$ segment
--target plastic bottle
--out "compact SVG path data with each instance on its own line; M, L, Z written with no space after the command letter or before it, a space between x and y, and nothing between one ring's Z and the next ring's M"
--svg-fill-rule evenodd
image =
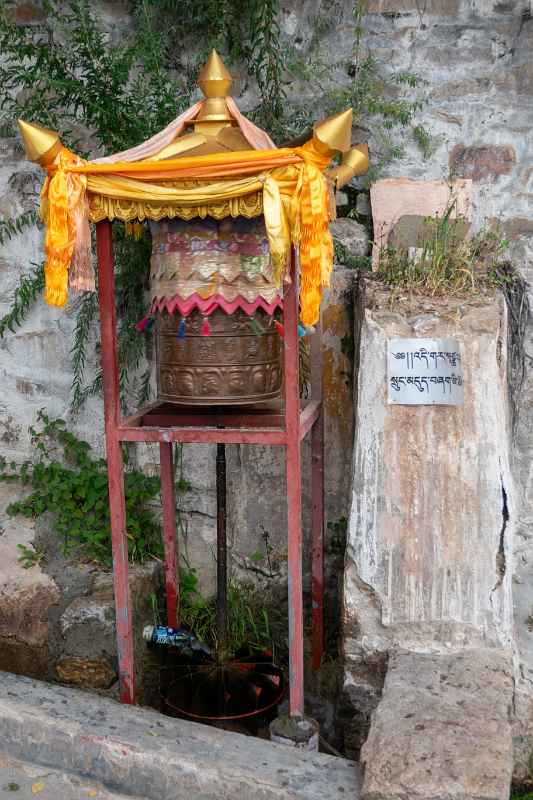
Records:
M209 661L213 658L209 648L190 632L183 629L164 626L160 625L156 626L148 625L143 630L143 639L150 644L170 648L177 650L184 655L192 658L196 661Z

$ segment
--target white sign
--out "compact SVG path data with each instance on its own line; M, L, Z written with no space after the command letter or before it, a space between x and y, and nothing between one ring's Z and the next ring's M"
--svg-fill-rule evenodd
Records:
M401 338L388 340L388 402L393 404L414 405L463 405L463 379L458 341L450 339Z

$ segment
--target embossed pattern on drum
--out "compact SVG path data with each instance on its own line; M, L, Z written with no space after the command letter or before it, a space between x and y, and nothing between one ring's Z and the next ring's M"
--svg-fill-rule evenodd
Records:
M282 386L281 341L275 328L273 319L261 311L256 312L255 317L265 331L260 337L252 330L249 317L241 311L228 316L218 309L209 316L210 336L201 336L203 317L196 311L186 318L186 337L177 338L180 315L171 315L165 312L157 315L156 332L159 399L185 404L216 405L246 404L276 398L279 394Z

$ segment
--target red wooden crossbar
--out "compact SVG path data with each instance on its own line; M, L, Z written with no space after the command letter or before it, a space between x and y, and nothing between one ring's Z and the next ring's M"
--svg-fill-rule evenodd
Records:
M99 292L106 445L108 461L119 677L121 702L135 703L135 682L132 609L128 578L126 519L121 441L159 442L160 449L165 581L167 600L167 623L174 628L179 622L178 544L176 534L174 472L172 457L172 442L279 445L285 447L288 515L289 631L290 713L294 716L304 715L303 589L302 585L303 563L301 459L301 441L311 430L312 504L311 545L312 555L312 661L314 668L319 668L323 652L323 424L321 388L321 346L319 333L312 335L312 399L301 407L299 398L298 309L298 287L296 263L293 257L291 283L284 285L284 402L239 408L225 407L215 408L173 406L167 403L154 403L123 419L120 414L114 276L111 223L104 219L96 228L99 277Z

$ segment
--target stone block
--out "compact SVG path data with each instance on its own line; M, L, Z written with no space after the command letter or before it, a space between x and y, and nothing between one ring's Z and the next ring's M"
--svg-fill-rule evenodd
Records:
M55 670L57 679L61 682L88 689L108 689L117 678L117 674L108 662L102 659L87 659L75 657L63 658L56 664Z
M260 800L325 800L329 798L356 800L360 797L360 769L354 762L320 753L307 753L294 748L184 720L172 719L151 710L124 705L68 687L40 683L2 673L0 677L0 738L3 752L15 758L21 757L47 767L64 769L111 786L116 790L148 800L233 800L237 798Z
M387 650L392 641L407 649L470 645L486 642L508 646L512 638L512 555L516 508L516 492L510 467L510 441L506 351L505 346L507 320L504 299L497 295L481 299L417 298L416 308L395 294L395 311L391 311L390 292L367 283L362 320L354 460L353 502L348 531L345 578L345 651L357 655L359 645L369 650ZM386 340L399 337L453 338L459 342L465 385L464 406L391 406L387 402Z
M87 594L75 596L65 608L59 619L60 636L58 641L55 674L59 680L85 688L108 688L116 679L116 648L115 609L112 573L95 572ZM153 562L142 566L130 567L129 581L133 610L135 660L141 694L143 693L143 665L147 656L146 646L142 638L142 630L145 624L152 621L152 610L150 596L158 591L161 567L159 563Z
M461 0L426 0L422 6L417 0L367 0L365 7L367 13L375 14L394 15L402 15L411 12L410 13L450 17L457 15L461 9Z
M9 9L9 19L19 25L25 25L41 23L45 20L46 16L40 4L29 2L19 2Z
M397 653L391 657L382 698L373 716L369 736L362 750L362 762L364 766L363 800L508 800L513 760L510 717L513 695L512 655L508 652L485 648L447 654Z
M374 245L372 253L373 268L377 269L379 261L379 253L382 247L387 246L390 234L397 222L404 216L425 217L444 213L455 200L455 206L452 216L464 217L470 221L472 213L472 183L471 179L454 181L451 185L444 181L418 181L407 178L390 178L377 181L371 187L371 203L374 226Z
M6 505L17 498L17 488L12 484L0 484L0 668L35 677L46 677L48 673L49 643L49 614L59 600L60 592L54 580L44 573L38 563L26 570L21 563L19 544L30 549L35 533L33 520L8 518L5 512Z
M461 80L453 80L439 83L430 90L431 97L433 101L450 100L455 102L459 99L464 98L469 96L484 95L490 91L492 84L488 78L466 78Z
M349 218L339 218L331 223L330 228L333 238L339 242L347 251L351 256L364 256L368 255L369 249L369 237L367 229L359 223Z
M450 155L449 165L451 174L457 177L471 179L476 182L493 181L500 175L506 175L511 173L516 165L517 160L514 148L510 145L501 145L465 146L458 143L453 149Z

